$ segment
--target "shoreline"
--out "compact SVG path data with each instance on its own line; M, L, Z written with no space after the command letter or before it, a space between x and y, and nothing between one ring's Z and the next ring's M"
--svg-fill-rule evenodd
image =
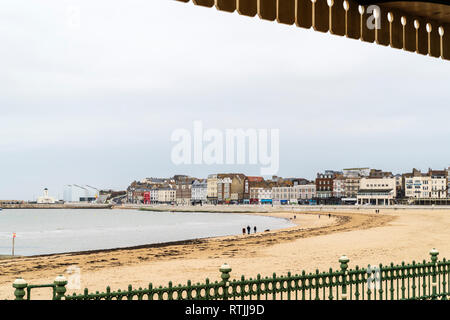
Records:
M58 252L45 254L27 255L21 255L13 256L6 254L0 254L0 261L11 259L17 259L36 258L58 256L69 255L73 256L82 255L87 255L101 253L106 253L120 251L129 251L142 249L159 248L174 246L194 245L199 244L212 239L218 239L239 236L243 236L240 234L234 234L228 235L209 236L178 240L142 244L138 245L118 247L76 251ZM155 210L147 208L142 208L138 209L132 208L127 209L132 210L151 212L165 212L188 213L219 213L269 217L284 220L293 224L292 226L278 229L271 229L267 231L258 231L260 232L244 235L247 237L264 233L282 231L297 227L301 223L296 221L296 219L290 219L286 217L280 217L272 214L268 211L264 212L242 211L226 211L226 212L219 210L215 211L211 210L206 211L180 210ZM114 210L123 210L120 208L114 208Z
M254 233L242 235L242 234L219 236L203 237L181 240L154 243L132 246L77 251L23 256L0 255L0 262L6 262L9 260L25 260L39 258L43 258L65 256L86 256L96 254L108 253L124 251L132 251L144 249L151 249L182 246L188 246L201 244L215 240L220 241L224 240L229 241L234 239L260 237L266 235L276 236L280 233L295 231L302 231L313 230L331 226L337 226L348 221L348 220L330 213L330 217L334 223L326 224L322 227L314 228L302 228L302 219L293 219L288 217L278 216L279 214L284 215L288 214L301 215L309 215L318 216L318 213L312 212L291 212L267 211L263 212L245 211L225 211L219 210L215 211L209 210L209 211L173 210L170 209L157 211L150 209L138 209L141 211L193 213L193 212L210 213L220 213L246 215L254 215L268 217L285 220L291 222L294 226L278 229L271 229L268 231L261 231ZM321 213L324 217L329 213ZM127 209L135 210L135 208L129 208ZM122 208L112 208L117 210Z
M187 206L138 206L134 205L120 206L111 205L109 208L95 206L95 209L130 210L153 212L200 213L219 213L249 215L254 215L286 220L295 225L285 228L277 229L273 229L266 231L260 231L255 234L247 234L243 237L261 236L263 234L277 235L279 233L298 230L306 231L321 228L299 228L301 221L293 218L278 216L287 214L296 215L312 215L317 216L322 214L325 218L329 213L331 218L338 220L334 223L326 226L338 226L349 221L336 214L339 211L333 212L322 211L322 207L313 208L320 211L313 211L309 210L305 211L295 211L297 206L270 206L266 211L260 210L262 206L243 206L237 211L233 206L223 205ZM60 252L45 254L12 256L7 254L0 256L0 261L49 257L60 256L86 256L86 255L146 249L171 247L201 244L210 240L226 240L229 238L242 237L242 233L236 235L214 236L152 243L130 246L118 247L76 251ZM52 209L90 209L86 207L80 208L58 208ZM363 212L355 212L352 214L371 214ZM362 208L366 211L373 208ZM302 206L311 209L310 206ZM46 209L44 208L32 208L35 209ZM397 210L391 207L390 210ZM330 206L335 208L340 206ZM250 207L255 210L249 210ZM32 209L30 208L21 208L24 209Z
M296 225L291 227L253 234L216 237L130 247L24 257L1 260L0 265L2 272L0 276L0 298L12 296L11 283L19 276L34 284L52 283L56 275L65 273L69 266L79 266L82 270L83 288L87 287L91 290L103 290L108 284L113 288L121 288L129 284L141 286L150 281L159 285L166 284L169 280L183 283L188 279L199 281L207 277L213 278L217 276L218 267L225 262L232 264L234 276L246 275L253 276L257 273L282 272L300 266L308 267L302 257L314 248L321 249L315 244L297 248L296 243L305 241L314 243L324 237L346 237L354 232L366 230L374 230L387 227L398 218L397 215L364 213L355 211L339 212L307 212L275 209L271 212L254 212L248 213L288 219L296 215L297 219L289 220ZM322 258L317 261L312 259L313 266L323 268L324 264ZM271 255L282 255L271 262ZM36 297L44 297L45 293L36 292ZM80 289L69 292L81 292ZM322 218L318 218L319 213ZM287 255L283 254L287 250Z

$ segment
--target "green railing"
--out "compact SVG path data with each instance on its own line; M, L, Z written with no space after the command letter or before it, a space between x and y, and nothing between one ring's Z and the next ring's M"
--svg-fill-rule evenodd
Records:
M53 288L53 299L58 300L141 300L145 299L152 300L301 300L377 300L440 299L447 300L450 295L450 262L445 259L438 261L438 251L434 249L430 251L431 260L419 263L413 262L409 264L402 263L398 265L391 264L386 266L380 265L363 268L348 269L349 259L343 255L339 260L341 269L324 272L307 273L303 271L301 274L278 276L274 273L272 277L258 277L246 279L243 275L240 279L230 281L231 268L225 264L220 268L221 280L212 282L208 279L203 283L192 284L190 280L184 285L173 286L171 281L167 287L161 287L154 288L151 283L147 288L133 289L131 285L125 290L112 291L108 286L105 292L89 293L88 288L81 294L65 295L67 282L64 277L58 276L53 284L47 285L29 285L21 278L14 282L16 300L30 299L31 289L36 288L49 287Z

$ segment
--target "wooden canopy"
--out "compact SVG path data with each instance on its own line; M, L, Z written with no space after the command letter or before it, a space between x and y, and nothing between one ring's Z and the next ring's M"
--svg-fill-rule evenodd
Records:
M374 42L378 44L434 57L440 57L450 61L450 0L430 0L414 1L408 0L398 1L354 0L192 0L194 4L209 7L215 6L218 10L229 12L237 11L241 15L252 17L257 15L262 19L305 28L312 28L316 31L325 32L354 39L359 39L366 42ZM188 2L191 0L176 0L183 2Z

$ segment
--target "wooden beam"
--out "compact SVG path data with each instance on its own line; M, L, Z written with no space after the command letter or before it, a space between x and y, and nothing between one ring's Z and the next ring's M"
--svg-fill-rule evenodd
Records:
M392 2L382 1L375 7L370 0L191 0L196 5L211 7L215 6L218 10L230 12L236 11L242 15L253 17L257 15L262 19L305 28L312 28L316 31L325 32L367 42L374 42L378 44L434 57L440 57L450 61L450 5L423 0L424 3L420 2L396 1ZM177 0L181 2L189 2L189 0Z
M236 0L215 0L215 5L218 10L229 12L234 12L236 9Z
M257 13L257 4L256 0L236 0L237 6L237 10L239 14L247 16L254 17Z
M291 25L295 23L295 0L277 0L276 3L276 18L279 23Z

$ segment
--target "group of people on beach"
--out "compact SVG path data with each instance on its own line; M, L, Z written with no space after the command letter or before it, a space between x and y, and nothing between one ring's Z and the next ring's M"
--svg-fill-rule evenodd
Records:
M248 225L245 229L245 226L242 230L243 235L247 234L245 233L250 234L251 230L251 227ZM255 226L253 228L255 234L257 231L257 227Z
M248 234L252 233L251 232L251 228L249 225L246 227L242 228L242 233L243 235ZM257 233L257 228L255 225L253 228L254 233ZM328 214L328 217L331 218L331 214ZM318 215L318 216L320 220L321 214ZM296 215L294 215L294 219L296 219ZM266 230L264 231L268 231L270 230ZM376 210L378 211L380 210ZM378 213L380 212L376 212Z

